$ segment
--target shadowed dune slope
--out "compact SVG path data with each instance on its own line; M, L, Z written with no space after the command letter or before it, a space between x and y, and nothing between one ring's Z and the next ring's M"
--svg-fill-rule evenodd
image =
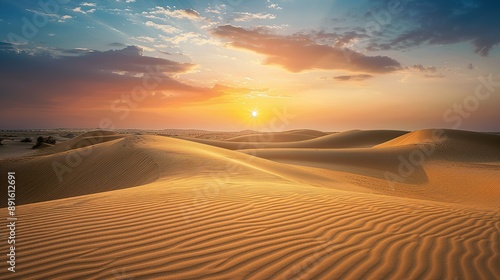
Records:
M366 131L354 130L352 131L348 131L330 134L312 139L300 141L290 142L271 143L269 142L242 142L238 143L226 141L220 141L203 139L187 138L180 138L196 142L232 150L251 149L274 148L309 148L314 149L337 148L350 148L371 147L375 145L380 144L405 134L408 132L402 131L383 130L375 131Z
M388 171L397 173L400 162L399 157L402 156L408 158L413 149L404 147L402 148L391 148L369 149L364 148L344 149L295 149L291 148L285 149L277 149L273 148L265 149L257 149L241 150L241 152L273 161L335 170L342 171L380 178L384 179L384 173ZM424 183L427 179L421 167L417 166L416 170L408 179L408 183Z
M500 161L500 135L496 135L485 133L444 129L446 130L427 129L429 130L423 130L415 131L389 141L376 146L374 148L391 147L399 147L403 146L410 147L414 147L418 146L433 152L437 157L453 161L466 161L477 162Z

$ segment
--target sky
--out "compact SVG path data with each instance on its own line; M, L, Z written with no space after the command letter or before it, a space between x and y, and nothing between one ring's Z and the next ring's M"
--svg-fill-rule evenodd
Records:
M250 129L265 131L278 131L304 128L332 131L359 129L390 129L413 130L429 128L444 128L483 131L500 131L500 16L500 2L491 0L361 0L345 1L323 0L266 0L162 1L118 0L84 2L60 0L22 1L0 1L0 129L75 128L126 128L157 129L180 128L230 131Z

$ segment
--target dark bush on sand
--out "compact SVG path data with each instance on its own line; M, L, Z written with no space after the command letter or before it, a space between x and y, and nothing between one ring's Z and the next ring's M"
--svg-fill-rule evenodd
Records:
M48 144L52 145L56 144L56 140L51 136L47 137L39 136L36 143L33 147L33 148L37 148L43 145L44 144Z

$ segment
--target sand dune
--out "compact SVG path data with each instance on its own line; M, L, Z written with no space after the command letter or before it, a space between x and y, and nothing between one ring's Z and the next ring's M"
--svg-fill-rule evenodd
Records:
M419 173L407 181L390 186L386 180L377 175L384 171L398 172L397 156L410 156L422 141L411 136L413 142L397 141L372 148L313 149L309 148L275 148L241 152L163 136L127 135L81 147L78 141L87 141L97 135L84 135L64 149L54 145L52 153L0 161L1 171L15 170L18 182L17 197L24 205L18 206L18 229L16 271L15 275L4 269L0 271L0 278L7 279L500 279L500 190L499 186L500 162L488 156L481 161L452 161L446 155L452 152L448 145L437 146L434 155L424 162ZM80 154L86 155L60 183L51 168L52 163ZM463 138L461 133L450 132L447 142L468 141L483 148L489 145L492 155L498 150L493 138ZM0 235L7 235L7 227L1 227ZM7 254L6 246L0 246L0 254ZM377 142L371 139L355 145Z
M14 170L20 175L17 181L22 188L22 194L16 199L18 204L24 204L100 192L136 186L151 182L158 178L158 169L155 162L138 150L133 150L126 147L126 142L120 139L79 149L73 149L49 155L26 157L18 159L0 161L4 169ZM46 149L61 148L56 146Z
M300 130L294 130L281 132L267 133L257 133L238 136L229 138L223 140L233 142L290 142L307 140L315 138L322 136L328 135L329 134L320 131L312 130L302 129Z
M163 180L175 178L198 176L203 177L219 175L221 169L225 171L222 175L226 177L230 175L225 169L242 169L251 178L264 176L270 180L285 178L289 180L301 182L308 182L315 185L336 185L330 177L319 174L312 174L301 167L288 166L265 160L241 153L182 140L158 136L121 136L115 140L110 140L103 136L98 137L103 140L93 145L84 145L79 142L92 143L92 136L83 135L73 139L80 141L65 142L52 148L53 153L0 161L3 167L32 176L19 178L19 185L28 186L24 191L23 196L18 198L18 203L24 204L51 200L125 188L145 184L159 179ZM74 146L82 146L82 148L66 149Z
M52 154L66 151L85 147L125 137L127 135L123 135L116 133L108 131L90 131L82 134L69 140L63 142L63 144L59 144L52 148L45 148L41 150L37 153L38 155L47 154Z
M200 139L196 138L180 137L179 138L191 141L232 150L252 149L275 148L309 148L313 149L338 148L371 147L375 145L380 144L405 134L408 132L400 131L385 130L375 131L368 131L354 130L352 131L348 131L324 135L311 139L300 141L293 141L294 138L290 138L286 141L276 143L259 141L255 142L235 142L219 140Z
M268 182L264 185L236 177L217 192L196 196L197 184L203 184L203 180L178 181L159 183L115 192L111 195L104 193L56 201L26 205L19 208L22 229L28 229L19 240L19 251L26 252L18 257L17 279L73 279L77 278L98 279L363 279L498 279L500 272L498 267L499 255L498 215L494 212L433 203L373 196L354 196L348 193L281 182ZM0 275L4 279L10 275L2 271Z
M500 137L496 135L461 131L446 130L442 132L435 130L422 130L413 132L372 148L334 149L321 150L301 149L256 149L242 150L242 152L274 161L290 164L313 167L337 171L345 173L332 175L339 180L344 177L348 182L369 188L376 192L391 195L399 195L422 199L432 199L438 201L457 202L494 207L500 204L500 192L494 189L500 185ZM387 183L388 178L393 181ZM355 175L360 175L354 180Z
M483 162L491 161L496 162L500 161L500 135L493 135L493 134L453 130L429 130L423 130L415 131L376 146L377 147L415 146L419 146L431 150L436 150L435 156L454 161Z

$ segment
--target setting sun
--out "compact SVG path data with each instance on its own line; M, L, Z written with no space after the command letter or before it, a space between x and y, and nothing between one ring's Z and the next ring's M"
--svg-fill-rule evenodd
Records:
M251 116L254 118L256 118L258 116L258 112L256 110L252 110L251 112Z

